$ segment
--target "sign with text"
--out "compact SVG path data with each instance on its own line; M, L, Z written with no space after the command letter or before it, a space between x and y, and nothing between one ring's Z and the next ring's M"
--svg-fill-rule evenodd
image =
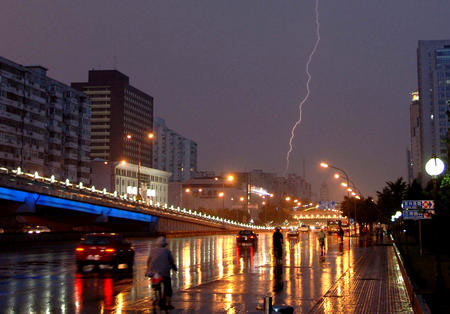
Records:
M435 211L429 210L430 211L412 210L406 210L404 211L403 212L403 219L410 220L429 219L431 219L434 212Z
M403 200L402 203L402 208L405 209L434 209L434 201L432 200Z

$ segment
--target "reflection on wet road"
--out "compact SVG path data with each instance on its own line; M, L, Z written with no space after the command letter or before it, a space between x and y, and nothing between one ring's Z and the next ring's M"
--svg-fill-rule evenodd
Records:
M107 266L100 269L88 269L82 274L76 272L74 251L77 243L70 243L46 245L36 245L31 248L3 252L0 256L0 308L7 313L101 313L107 311L119 313L128 309L136 309L147 306L147 301L150 294L149 283L145 276L146 260L154 239L131 239L136 252L134 269L131 274L125 267L114 273ZM326 258L321 257L317 239L314 233L303 233L296 239L285 239L284 256L284 265L280 268L274 267L271 245L271 234L260 234L257 247L237 247L235 235L208 236L168 239L170 248L174 255L179 271L173 274L173 287L177 296L186 291L194 291L195 287L221 279L228 278L228 284L223 287L225 301L230 300L233 294L242 292L239 274L249 273L260 274L267 274L270 286L259 287L270 292L284 291L299 298L313 300L323 295L343 272L352 264L355 258L353 250L349 250L354 240L346 237L341 244L335 236L328 236Z

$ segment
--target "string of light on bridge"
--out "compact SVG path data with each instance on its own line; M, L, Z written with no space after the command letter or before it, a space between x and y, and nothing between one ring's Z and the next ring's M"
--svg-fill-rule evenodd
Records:
M25 178L42 182L53 185L59 185L68 188L76 188L82 191L87 191L91 193L96 193L100 195L115 198L133 205L145 205L160 209L166 210L180 214L206 220L215 223L227 224L236 227L263 230L273 229L270 227L243 223L215 216L190 209L182 208L173 206L166 203L164 204L150 200L148 205L142 201L127 198L127 195L118 195L117 190L112 193L107 191L105 188L101 190L96 189L95 186L88 187L84 186L82 182L78 184L71 183L69 179L62 181L56 180L54 174L50 178L46 177L40 176L38 172L30 173L23 172L21 168L11 170L4 167L0 167L0 171L9 174L11 173L17 176L20 176Z

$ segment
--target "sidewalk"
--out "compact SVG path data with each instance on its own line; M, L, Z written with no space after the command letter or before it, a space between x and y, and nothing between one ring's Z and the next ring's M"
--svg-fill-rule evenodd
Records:
M177 308L170 313L263 313L255 309L263 296L272 296L274 305L284 304L293 306L296 313L414 313L393 247L386 245L372 245L365 239L345 238L346 246L329 240L327 252L322 258L312 246L309 250L290 252L284 260L284 265L275 268L271 262L261 265L255 265L250 272L237 273L209 283L176 292L173 299L173 305ZM143 313L149 312L150 298L145 298L127 306L127 310Z

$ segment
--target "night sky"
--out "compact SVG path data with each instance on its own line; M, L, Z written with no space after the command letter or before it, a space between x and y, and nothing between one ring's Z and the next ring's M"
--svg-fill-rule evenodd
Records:
M66 83L87 80L88 69L117 69L129 76L132 84L155 98L155 115L164 118L169 127L199 143L199 170L242 171L257 169L283 174L290 130L298 116L298 104L306 92L305 63L315 41L314 1L262 0L228 1L201 0L163 1L40 1L2 0L0 12L0 55L25 65L39 64L49 68L49 76ZM304 160L307 180L313 184L313 192L318 194L321 182L328 182L332 197L339 199L344 195L332 178L333 172L319 168L318 163L323 160L346 170L365 196L374 195L388 181L407 174L406 150L409 145L409 116L410 92L417 89L417 40L450 39L450 0L382 0L372 1L350 0L320 0L321 43L311 65L311 97L303 108L303 122L297 129L290 171L302 175Z

